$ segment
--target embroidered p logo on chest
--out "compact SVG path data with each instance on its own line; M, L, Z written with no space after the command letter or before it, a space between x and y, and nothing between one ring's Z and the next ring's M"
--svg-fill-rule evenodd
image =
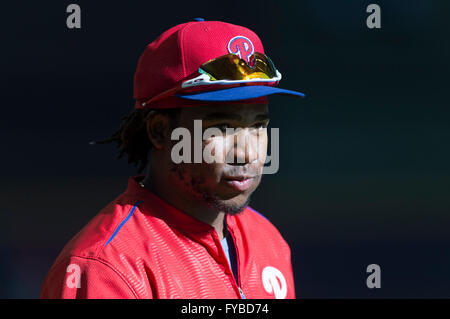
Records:
M265 291L270 294L274 294L276 299L284 299L287 294L287 285L286 280L281 271L276 268L271 266L268 266L263 269L262 274L262 280Z

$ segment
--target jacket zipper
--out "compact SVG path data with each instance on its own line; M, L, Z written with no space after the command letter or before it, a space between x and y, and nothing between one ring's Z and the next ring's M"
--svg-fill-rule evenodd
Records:
M246 299L245 295L242 290L241 288L240 271L239 259L239 255L236 243L236 240L234 236L233 232L228 229L227 228L229 235L230 233L233 242L233 246L235 251L236 257L237 273L237 277L235 281L236 281L240 295L241 299ZM230 267L231 269L231 264Z

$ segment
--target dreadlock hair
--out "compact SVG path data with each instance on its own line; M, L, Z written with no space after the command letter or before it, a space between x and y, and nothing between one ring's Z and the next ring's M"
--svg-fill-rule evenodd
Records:
M115 143L119 153L116 159L121 159L125 153L128 157L128 163L138 166L137 173L141 173L147 165L148 161L148 155L149 151L152 147L152 144L147 134L146 123L147 118L150 112L154 111L169 117L172 125L179 119L180 108L160 109L145 108L141 109L135 109L121 119L121 123L119 129L108 138L104 140L90 142L93 144L104 144Z

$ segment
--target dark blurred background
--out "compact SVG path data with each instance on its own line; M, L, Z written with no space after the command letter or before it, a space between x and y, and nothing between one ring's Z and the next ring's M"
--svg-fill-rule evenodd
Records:
M450 171L448 90L449 86L449 7L446 1L311 1L149 1L145 2L75 1L81 8L81 29L68 29L66 7L73 2L12 1L2 4L1 35L1 102L0 131L3 142L0 177L0 298L37 298L46 273L65 243L108 203L125 190L129 176L135 175L135 169L124 160L117 161L113 145L89 146L88 141L107 137L119 127L121 117L133 109L132 86L137 61L145 46L169 27L201 17L207 20L220 20L249 27L261 37L266 51L283 75L280 87L306 92L306 101L284 96L271 97L271 126L280 128L280 171L275 175L265 175L251 205L270 219L279 229L292 248L297 297L301 298L368 297L450 297ZM381 29L368 29L366 8L371 2L381 6ZM366 267L373 263L381 266L381 289L368 289Z

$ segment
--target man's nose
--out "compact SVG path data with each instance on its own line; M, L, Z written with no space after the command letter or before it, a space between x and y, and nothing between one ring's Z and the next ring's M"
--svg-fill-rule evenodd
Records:
M249 129L245 128L238 131L233 137L233 147L230 148L233 154L229 154L229 157L227 157L227 163L234 165L240 165L252 163L258 159L258 141L257 136L250 134Z

